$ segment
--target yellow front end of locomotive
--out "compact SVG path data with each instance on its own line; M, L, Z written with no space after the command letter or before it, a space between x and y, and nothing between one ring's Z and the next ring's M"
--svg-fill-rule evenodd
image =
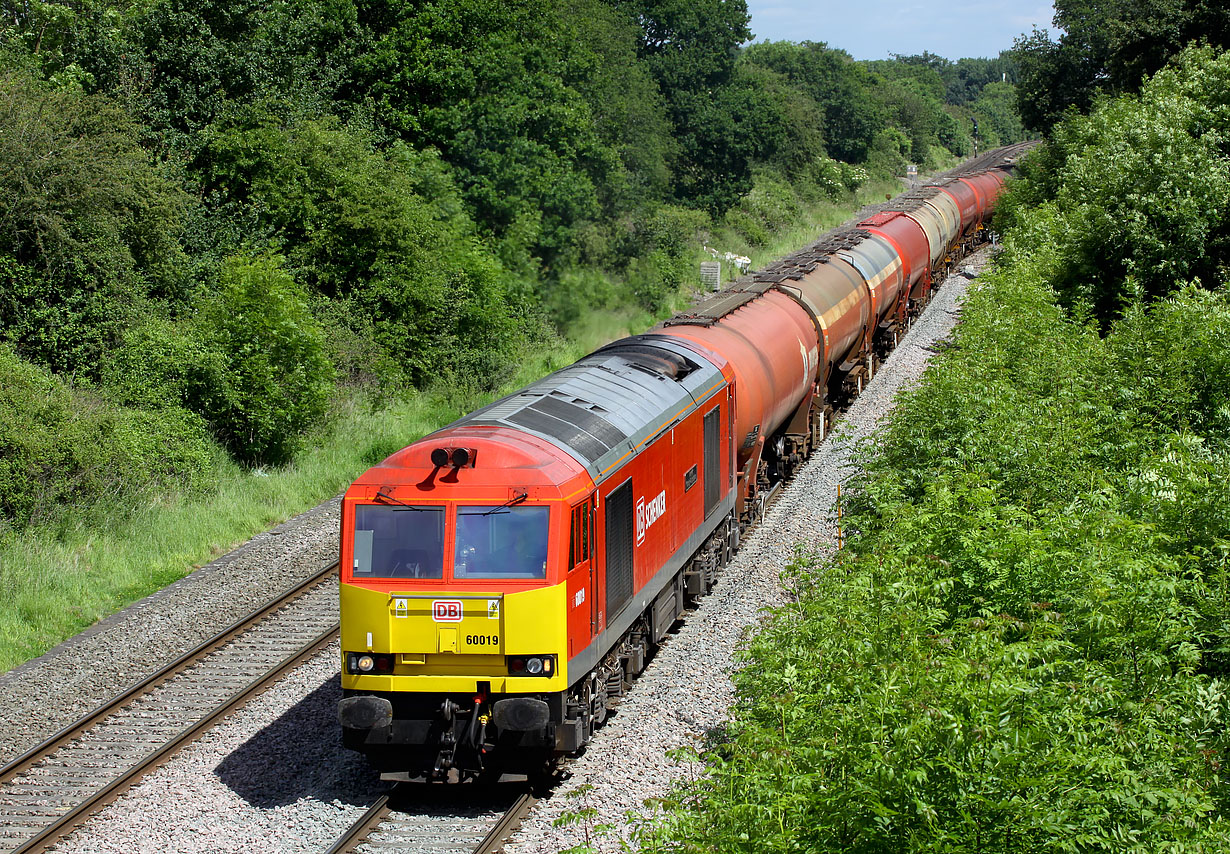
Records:
M512 694L562 691L566 688L566 585L513 592L446 592L381 590L343 583L340 590L342 665L342 688L366 692L470 693ZM369 658L377 672L350 672L355 660Z

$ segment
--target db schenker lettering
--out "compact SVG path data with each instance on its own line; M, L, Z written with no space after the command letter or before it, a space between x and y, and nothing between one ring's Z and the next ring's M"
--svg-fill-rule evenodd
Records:
M644 541L648 528L666 513L666 496L664 490L648 502L643 497L638 500L636 507L636 520L637 542L638 546Z

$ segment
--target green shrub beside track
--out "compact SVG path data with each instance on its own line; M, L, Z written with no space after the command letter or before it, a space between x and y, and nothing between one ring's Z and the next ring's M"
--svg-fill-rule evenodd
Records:
M1222 373L1212 389L1200 358L1225 359L1230 338L1230 299L1194 292L1130 317L1106 340L1064 318L1023 266L997 274L968 301L957 341L898 411L880 453L870 456L847 522L859 532L832 565L804 558L790 579L800 601L778 613L751 645L728 742L710 751L713 779L682 796L691 809L677 813L651 850L785 851L1220 850L1230 826L1223 817L1230 791L1224 776L1230 703L1223 677L1230 632L1229 448L1221 424L1209 431L1200 425L1225 417L1230 374ZM1185 417L1157 418L1158 398L1140 394L1141 384L1179 399L1208 401ZM1204 342L1181 338L1194 312L1205 321ZM1146 364L1134 358L1142 337L1160 345Z

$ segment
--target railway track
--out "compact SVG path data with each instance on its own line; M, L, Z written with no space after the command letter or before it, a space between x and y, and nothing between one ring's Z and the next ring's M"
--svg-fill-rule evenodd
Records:
M529 791L515 795L501 788L493 788L476 795L472 786L456 787L431 787L432 792L446 791L445 797L424 797L402 787L379 798L358 821L342 835L325 854L344 854L395 851L404 854L493 854L515 829L537 800Z
M338 634L336 563L323 569L145 679L79 718L60 732L0 768L0 852L10 854L43 851L214 724L329 643Z

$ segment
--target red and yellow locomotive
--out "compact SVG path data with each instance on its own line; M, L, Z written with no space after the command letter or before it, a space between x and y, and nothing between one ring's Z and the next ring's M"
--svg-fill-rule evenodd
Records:
M555 752L577 749L605 715L609 697L643 667L645 654L682 612L688 588L699 591L697 552L725 550L733 529L732 375L718 362L668 338L650 336L619 342L400 451L359 479L344 496L341 599L344 692L340 712L348 745L366 752L382 770L443 774L454 767L467 771L535 767Z
M359 477L343 498L341 541L342 699L339 710L345 741L388 775L429 776L536 769L553 756L582 746L692 597L705 592L771 494L825 435L835 400L856 392L874 372L877 354L892 343L954 258L976 240L1021 146L989 153L946 180L901 197L883 212L745 279L650 334L621 340L405 448Z

